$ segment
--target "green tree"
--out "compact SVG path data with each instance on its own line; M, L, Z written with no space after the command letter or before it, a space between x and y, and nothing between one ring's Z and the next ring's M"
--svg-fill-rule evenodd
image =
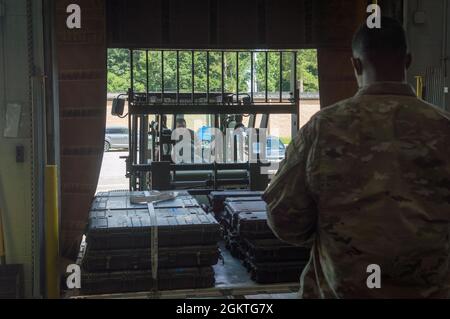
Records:
M318 92L319 90L318 70L317 55L317 50L309 49L307 50L300 50L298 55L299 59L298 63L300 72L299 73L299 77L303 82L305 92Z
M177 66L176 51L165 51L162 58L161 51L148 51L148 61L146 51L135 50L133 56L134 91L145 92L148 79L149 91L160 91L162 86L161 71L164 62L164 90L175 92L177 85ZM196 92L206 92L207 84L207 53L203 51L195 52L193 58L191 51L179 51L179 74L180 92L190 94L192 85L192 59L194 63L194 83ZM225 92L237 92L236 73L239 72L239 92L243 93L251 91L251 54L247 52L230 52L224 52L224 82ZM108 54L108 92L115 93L127 91L130 86L130 54L128 49L109 49ZM302 79L305 92L318 92L318 79L317 56L316 50L299 50L297 62L298 78ZM267 84L269 92L278 92L280 84L280 52L268 52ZM219 52L210 52L210 63L209 74L210 92L221 92L222 72L221 62L223 55ZM265 52L256 52L254 56L255 80L256 91L264 92L266 84L265 74L266 70ZM292 56L288 51L283 54L282 90L286 92L290 91ZM239 58L239 69L237 69L237 54ZM146 71L147 60L149 72L147 76Z

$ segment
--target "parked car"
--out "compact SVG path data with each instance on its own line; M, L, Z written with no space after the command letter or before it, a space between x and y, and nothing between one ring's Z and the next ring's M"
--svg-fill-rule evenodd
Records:
M286 147L279 137L273 136L267 136L266 145L266 150L265 159L269 161L278 161L284 159L286 151ZM201 141L202 147L204 151L208 149L212 139L209 129L209 127L205 126L198 130L197 134ZM248 158L248 138L244 132L244 135L246 140L245 149L245 154ZM253 150L254 154L259 153L259 146L256 142L253 146Z
M265 159L269 161L276 161L281 160L285 158L286 148L286 147L283 143L278 137L274 136L268 136L266 142L266 150ZM258 144L255 143L254 148L254 153L258 152Z
M107 152L112 148L123 149L128 149L129 146L129 142L128 137L129 136L127 127L107 127L105 131L104 151Z
M286 148L286 147L282 141L277 137L273 136L269 136L267 140L266 155L267 159L270 160L281 160L285 158Z

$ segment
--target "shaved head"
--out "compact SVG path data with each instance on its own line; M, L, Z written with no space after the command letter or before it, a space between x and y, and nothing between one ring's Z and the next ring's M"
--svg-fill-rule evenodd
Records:
M408 52L407 40L405 31L402 26L397 20L386 17L381 17L381 28L369 28L365 22L358 30L353 37L352 46L353 56L352 61L357 79L360 86L364 86L376 81L404 81L405 77L405 73L411 62L411 57Z
M365 22L354 35L352 43L352 47L354 54L363 55L371 55L379 53L383 53L401 56L405 56L408 50L406 36L405 32L401 24L397 20L386 17L381 17L381 28L376 28L370 29Z

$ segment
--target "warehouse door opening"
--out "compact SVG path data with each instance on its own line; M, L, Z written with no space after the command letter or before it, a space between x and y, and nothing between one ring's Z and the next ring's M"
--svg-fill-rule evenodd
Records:
M149 164L159 151L154 149L151 130L161 124L171 131L184 122L185 127L200 137L202 150L208 145L204 128L217 127L234 127L242 125L246 128L267 129L267 155L270 161L279 161L284 157L286 148L292 139L292 114L273 114L269 116L244 114L242 116L209 114L150 114L145 118L138 118L135 123L129 123L127 95L131 88L137 94L144 94L147 102L163 104L193 107L189 104L200 104L211 105L223 103L224 93L232 92L231 104L243 105L247 102L246 97L269 104L281 102L289 102L293 96L293 76L295 71L300 96L299 127L303 126L320 108L317 57L317 51L313 49L292 51L192 51L108 49L108 88L107 111L103 161L97 188L97 192L125 189L129 189L133 183L126 175L127 170L126 159L134 152L145 159L139 164ZM145 134L149 136L147 141L129 133L129 127L146 125ZM112 116L113 103L118 97L125 100L122 116ZM136 150L130 149L129 144L135 145ZM140 152L139 147L143 148L146 152ZM276 145L275 152L271 144ZM141 141L136 145L136 140Z

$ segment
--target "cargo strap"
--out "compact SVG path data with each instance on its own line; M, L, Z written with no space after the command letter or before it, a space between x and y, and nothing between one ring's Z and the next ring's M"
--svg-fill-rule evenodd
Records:
M168 192L144 191L143 193L136 195L131 195L130 198L130 203L135 204L143 204L153 202L151 203L161 202L173 199L177 197L178 196L178 192Z
M157 218L153 203L147 203L150 219L150 229L151 243L150 247L151 251L151 264L152 278L154 282L153 290L158 290L158 231Z

